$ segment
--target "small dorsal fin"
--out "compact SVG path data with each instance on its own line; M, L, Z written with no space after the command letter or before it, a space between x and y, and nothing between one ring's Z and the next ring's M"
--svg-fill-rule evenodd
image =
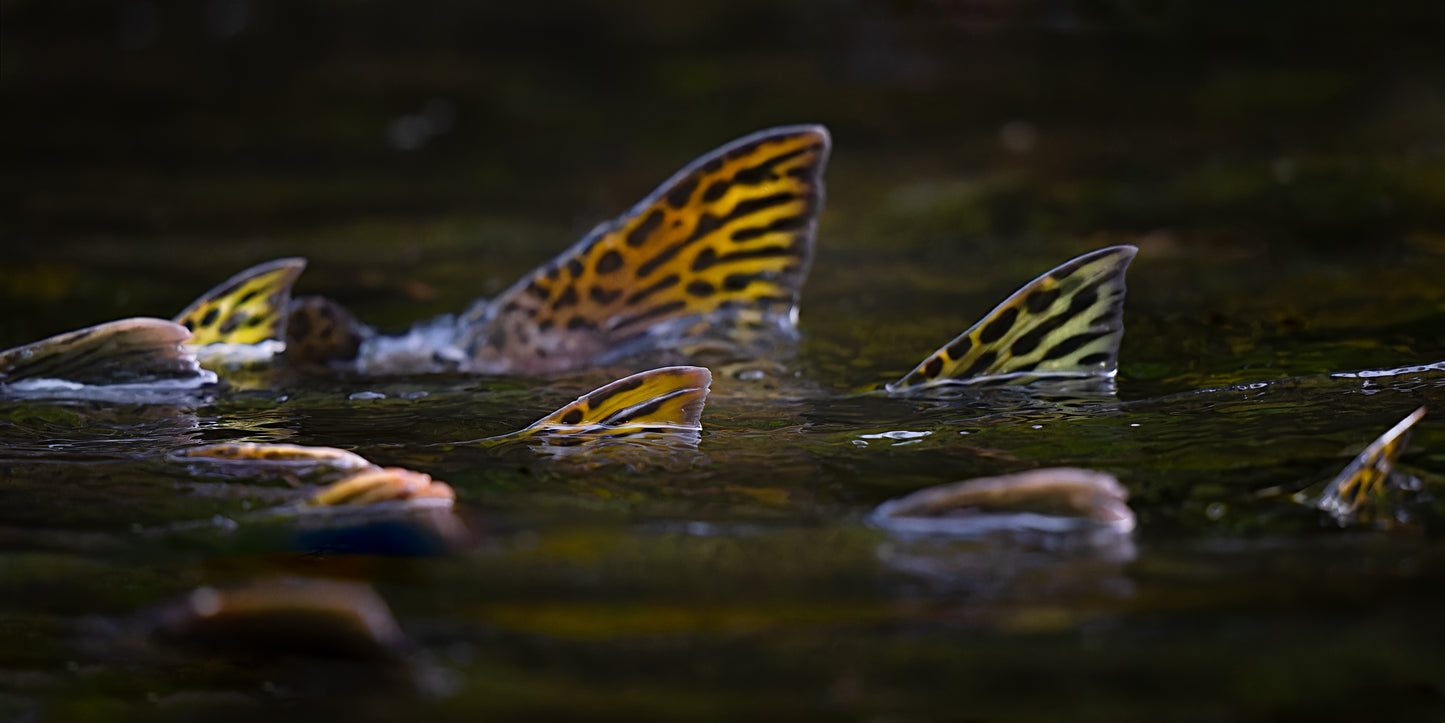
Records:
M611 429L638 427L699 430L701 414L712 378L709 370L703 367L675 366L646 371L612 382L582 396L529 426L522 433L559 428L572 429L588 427Z
M283 339L287 305L290 300L291 287L304 268L307 261L301 258L282 258L254 266L235 275L208 291L176 316L174 320L192 331L194 336L190 343L198 346L219 343L254 344L262 341Z
M1379 437L1366 448L1326 486L1316 505L1342 524L1346 524L1355 518L1356 513L1383 493L1385 484L1394 470L1395 461L1408 443L1410 430L1425 414L1426 408L1420 407Z
M1101 249L1075 258L1023 286L976 324L932 354L899 380L885 386L890 393L906 392L936 384L959 383L1016 375L1029 380L1060 377L1112 377L1117 367L1117 353L1123 331L1122 310L1125 291L1124 274L1137 251L1135 246L1123 245Z
M106 323L58 335L33 343L0 352L0 384L9 384L29 379L54 379L89 384L121 384L196 378L201 372L196 356L182 346L192 337L185 327L166 320L147 318L131 318Z

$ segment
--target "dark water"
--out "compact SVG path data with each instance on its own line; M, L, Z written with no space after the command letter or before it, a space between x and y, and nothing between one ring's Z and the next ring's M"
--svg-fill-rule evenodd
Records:
M546 379L419 378L387 381L238 377L229 392L153 403L0 401L0 719L97 720L315 714L438 719L1289 720L1439 720L1444 717L1445 449L1445 373L1437 369L1362 380L1328 373L1430 364L1445 359L1445 21L1428 2L1324 10L1310 3L961 2L873 3L554 3L543 9L437 4L217 1L202 3L3 2L0 29L0 347L128 315L170 316L211 285L253 262L295 254L311 259L297 291L329 294L388 331L497 291L642 195L691 158L742 133L781 123L826 122L835 134L827 204L803 301L799 356L758 383L719 370L696 450L617 449L587 456L443 444L514 431L625 369ZM1023 397L921 402L850 394L901 374L1025 281L1074 255L1112 243L1134 243L1117 398L1065 404ZM446 554L312 554L306 523L253 514L288 498L288 487L196 476L161 457L174 448L225 440L330 445L430 473L459 492ZM897 540L862 523L874 504L932 484L1057 464L1109 470L1129 488L1140 525L1129 539L1096 547ZM223 648L182 649L145 635L160 607L197 589L284 574L370 582L413 646L400 655L258 658ZM1375 437L1421 404L1430 408L1400 463L1424 482L1402 530L1340 529L1287 495L1329 478ZM441 532L409 551L439 553Z

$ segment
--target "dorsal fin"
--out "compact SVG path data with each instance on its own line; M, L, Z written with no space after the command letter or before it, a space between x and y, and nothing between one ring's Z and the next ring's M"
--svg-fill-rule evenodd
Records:
M544 430L592 428L612 429L627 428L701 429L700 417L711 382L711 373L706 367L676 366L646 371L612 382L582 396L529 426L517 434L525 434Z
M208 291L176 316L174 320L192 331L194 336L190 343L198 346L221 342L241 344L252 344L267 340L281 340L284 334L285 312L290 299L291 286L305 267L306 261L301 258L282 258L254 266L235 275Z
M1384 485L1394 470L1395 461L1408 443L1410 430L1425 414L1426 408L1420 407L1375 440L1326 486L1316 505L1342 524L1352 521L1358 511L1378 497L1384 490Z
M0 352L0 383L13 383L29 379L56 379L88 384L120 384L196 378L201 372L195 355L182 346L192 337L187 329L170 321L148 318L130 318L106 323L58 335L30 344Z
M801 125L769 129L741 138L693 161L620 217L602 224L555 259L527 275L494 300L463 315L461 343L477 371L488 373L547 373L580 367L615 349L626 355L691 343L700 336L716 343L736 341L739 347L761 333L795 334L796 301L810 261L817 215L823 204L823 173L831 146L827 130L819 125Z
M911 371L885 388L893 394L933 385L1018 375L1033 379L1056 377L1112 377L1117 367L1117 352L1123 332L1122 309L1125 292L1124 275L1138 248L1123 244L1102 249L1078 257L1042 275L1014 293L980 321L922 361Z

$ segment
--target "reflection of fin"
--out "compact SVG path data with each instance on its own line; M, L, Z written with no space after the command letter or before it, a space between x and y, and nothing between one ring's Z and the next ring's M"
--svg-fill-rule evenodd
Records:
M891 393L908 392L925 386L1013 376L1026 380L1073 377L1112 377L1117 367L1117 351L1123 333L1122 308L1125 290L1124 273L1138 249L1124 245L1101 249L1076 258L1052 270L1021 288L976 324L924 360L901 379L885 386Z
M23 346L0 352L0 383L13 383L28 379L55 379L88 384L122 384L195 379L202 373L193 353L182 347L191 337L191 333L178 324L158 319L132 318L107 323L55 336Z
M290 304L284 334L286 359L291 362L306 365L322 365L334 361L348 361L356 358L361 342L374 335L373 329L360 322L346 309L333 300L318 296L308 296L296 299Z
M251 267L226 280L203 295L174 318L195 334L190 344L205 345L219 342L249 344L282 337L285 310L290 298L290 288L306 265L302 258L284 258Z
M1393 472L1395 460L1408 443L1410 430L1425 414L1425 407L1420 407L1373 442L1328 484L1316 504L1342 524L1348 524L1362 508L1371 503L1384 493L1386 484Z
M769 331L792 335L799 290L809 263L816 219L824 201L822 176L831 142L823 126L788 126L762 131L725 145L689 164L622 216L602 224L560 256L525 277L488 304L479 305L463 317L463 345L480 373L550 373L583 366L610 351L608 358L688 344L697 336L740 343Z

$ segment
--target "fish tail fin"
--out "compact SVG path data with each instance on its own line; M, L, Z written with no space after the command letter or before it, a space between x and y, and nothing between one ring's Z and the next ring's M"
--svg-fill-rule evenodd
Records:
M795 334L796 304L811 258L816 222L824 200L823 176L831 144L827 129L816 124L771 128L733 141L691 162L623 215L600 225L561 255L529 274L491 301L462 315L462 344L479 371L494 373L550 373L652 351L666 351L701 344L740 352L767 345L757 336Z
M1344 525L1355 519L1357 513L1384 494L1386 483L1393 473L1396 460L1408 443L1411 428L1423 417L1426 411L1425 407L1420 407L1395 425L1368 446L1326 486L1315 505Z
M331 362L349 361L356 358L363 341L374 335L374 331L354 317L345 307L331 299L319 296L307 296L294 299L288 307L284 333L286 359L290 362L305 365L324 365Z
M712 378L709 370L703 367L675 366L645 371L610 383L582 396L524 429L519 435L541 431L584 431L588 428L611 430L622 429L701 430L700 417Z
M1134 246L1124 245L1105 248L1077 257L1029 282L962 334L923 360L910 372L884 388L893 394L941 384L1016 377L1029 380L1055 378L1111 378L1117 369L1117 354L1123 331L1122 309L1125 292L1125 272L1138 250Z
M30 344L0 352L0 384L9 384L29 379L53 379L92 384L120 384L196 378L201 372L196 356L183 346L192 336L185 327L166 320L146 318L130 318L106 323L58 335Z
M197 346L218 343L253 344L264 341L282 338L286 321L285 311L290 301L291 287L304 269L306 262L303 258L283 258L257 265L240 272L208 291L177 315L173 320L191 330L193 337L190 343Z

